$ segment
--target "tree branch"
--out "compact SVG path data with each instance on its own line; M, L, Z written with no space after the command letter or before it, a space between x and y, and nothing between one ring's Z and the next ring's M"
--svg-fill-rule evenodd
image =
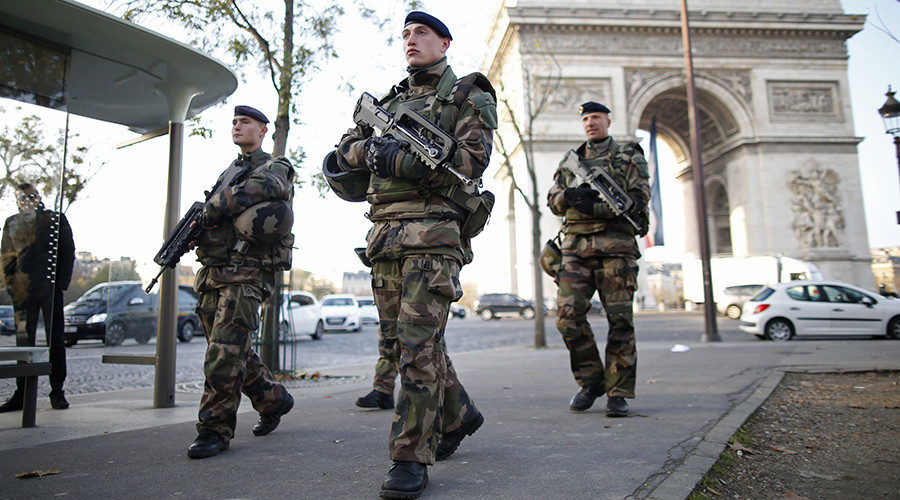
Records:
M280 74L284 70L275 58L270 48L270 44L253 25L237 4L237 0L231 0L231 4L241 19L240 21L234 16L230 10L225 10L235 25L251 34L251 36L255 39L262 50L270 71L270 76L274 88L278 91L280 88L276 80L276 68ZM243 19L244 24L240 24Z

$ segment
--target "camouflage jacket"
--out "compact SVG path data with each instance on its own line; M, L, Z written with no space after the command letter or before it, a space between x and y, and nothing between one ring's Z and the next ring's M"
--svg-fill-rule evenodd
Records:
M238 157L220 176L211 196L204 206L204 213L217 223L216 227L203 231L198 241L196 253L199 261L205 266L244 266L265 268L271 270L290 269L293 236L289 235L272 245L251 243L244 255L235 250L238 239L234 226L234 219L253 205L272 200L292 201L294 170L289 161L283 157L275 158L259 149L252 152Z
M548 205L554 214L563 217L563 231L567 236L561 249L571 251L585 257L596 256L617 256L637 258L641 255L635 238L636 230L622 217L616 217L603 202L597 201L593 206L593 213L587 214L569 206L564 197L565 188L574 187L574 180L569 172L558 168L554 175L554 181L548 193ZM591 168L604 168L628 191L637 206L631 212L646 220L650 196L649 175L646 161L640 149L631 144L621 146L611 137L599 142L587 141L576 149L579 159ZM575 239L570 235L582 235Z
M368 236L367 256L372 260L395 259L407 254L420 253L445 254L463 263L471 262L472 256L469 240L460 236L460 226L465 217L463 209L437 192L442 188L459 183L456 177L444 170L432 170L425 179L371 176L366 198L372 206L368 214L374 225ZM433 121L456 138L459 144L451 163L458 171L472 179L480 178L488 165L492 148L492 134L497 125L496 105L490 89L483 89L473 84L458 104L454 102L457 77L443 59L428 67L409 70L411 74L381 100L381 105L393 113L400 103L404 103ZM338 146L338 165L344 171L365 170L365 139L372 136L373 130L357 126L349 130L342 138ZM397 157L396 171L400 173L413 171L413 164L420 161L414 155L402 152Z
M67 289L71 281L75 257L75 248L71 229L65 215L41 208L37 210L21 212L6 219L0 244L0 263L6 288L16 305L20 304L30 297L45 296L51 292L54 286L61 290Z

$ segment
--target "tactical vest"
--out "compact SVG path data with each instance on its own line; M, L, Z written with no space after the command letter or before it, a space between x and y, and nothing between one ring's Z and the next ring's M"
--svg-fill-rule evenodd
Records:
M611 140L609 148L606 153L594 158L588 159L583 158L587 148L587 143L582 144L576 151L580 162L591 169L598 168L604 168L622 187L627 186L626 170L629 166L633 147L631 143L622 148L615 140ZM592 215L586 214L572 207L567 207L564 223L568 225L602 225L602 231L612 231L634 235L639 234L629 222L622 216L615 219L599 219Z
M426 187L413 180L394 177L383 178L372 175L370 180L365 199L372 205L368 217L374 221L393 219L414 219L425 218L458 220L463 226L468 225L466 211L484 209L485 201L475 195L475 187L467 188L449 177L445 186ZM440 79L434 91L410 100L402 101L403 92L408 88L407 79L394 87L379 103L393 114L401 102L418 112L451 134L454 130L459 112L466 101L471 100L480 112L490 106L494 106L494 91L487 78L479 73L473 73L458 80L448 65ZM468 95L473 85L485 92ZM491 115L487 124L496 128L496 117ZM481 227L476 230L463 236L471 237L480 232ZM485 191L489 196L491 206L493 203L493 195Z
M217 227L204 231L201 235L196 251L198 260L205 266L246 266L263 268L269 270L290 270L292 261L292 248L294 241L294 235L289 233L273 244L249 243L243 253L239 251L241 241L235 228L234 221L240 214L233 216L221 221ZM249 171L243 178L245 179L256 172L264 170L275 162L289 162L285 157L273 157Z

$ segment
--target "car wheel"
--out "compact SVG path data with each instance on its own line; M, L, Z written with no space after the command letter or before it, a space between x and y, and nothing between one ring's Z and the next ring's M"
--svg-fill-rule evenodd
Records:
M310 336L315 340L321 340L324 334L324 325L322 321L318 321L320 322L317 322L316 327L314 333Z
M892 339L900 339L900 317L894 317L889 323L887 331L887 336Z
M535 316L535 312L533 308L527 307L529 308L525 308L521 311L521 315L523 319L529 320L533 319Z
M731 319L736 320L740 318L742 312L741 307L735 304L730 304L726 309L726 313L727 317Z
M181 342L186 343L191 341L195 334L195 327L192 321L185 321L180 330L178 334L178 338Z
M282 341L288 341L291 339L292 335L289 324L286 320L282 320L280 325L279 334L279 339Z
M79 339L75 338L65 338L64 341L64 346L67 347L71 347L75 345Z
M786 320L777 318L768 322L765 328L765 336L770 340L776 342L788 341L793 335L793 326Z
M138 344L145 344L149 342L153 335L152 331L147 330L136 334L134 338Z
M494 314L491 310L486 308L482 310L479 314L479 315L481 319L486 321L490 320L494 318Z
M123 324L118 321L107 326L106 329L104 342L106 346L118 346L124 341L125 335L125 329Z

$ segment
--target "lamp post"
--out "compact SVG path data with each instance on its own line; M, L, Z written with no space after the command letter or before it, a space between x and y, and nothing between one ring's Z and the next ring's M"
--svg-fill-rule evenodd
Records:
M900 171L900 103L894 97L895 93L889 84L888 91L886 92L887 100L878 111L883 120L886 133L892 135L894 144L896 149L896 153L898 164L898 171ZM900 211L896 213L898 225L900 223Z

